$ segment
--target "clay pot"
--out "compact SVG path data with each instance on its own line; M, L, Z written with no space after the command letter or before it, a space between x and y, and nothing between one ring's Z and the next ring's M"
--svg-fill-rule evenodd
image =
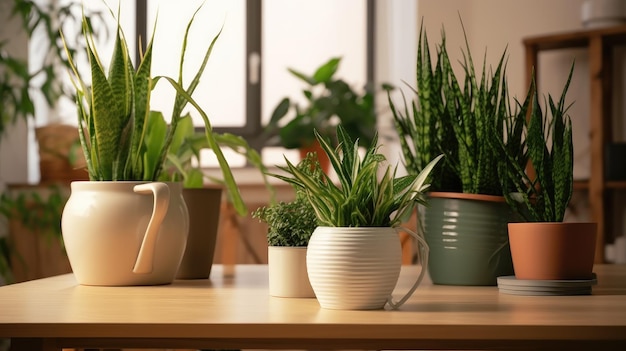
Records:
M556 280L591 279L593 275L592 271L594 262L597 224L593 223L531 222L527 223L508 223L510 246L516 279L531 280Z

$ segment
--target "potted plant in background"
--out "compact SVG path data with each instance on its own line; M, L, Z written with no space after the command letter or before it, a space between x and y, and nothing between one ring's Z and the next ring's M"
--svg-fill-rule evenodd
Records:
M396 108L391 98L389 100L403 152L403 159L409 173L417 174L434 155L441 153L445 155L442 166L434 170L428 206L419 208L419 224L430 247L429 275L434 283L457 285L496 285L497 276L512 274L513 270L507 232L507 223L515 221L514 213L507 205L503 194L510 190L502 188L497 168L504 158L501 150L490 143L490 139L502 140L509 152L519 160L523 151L519 116L511 112L506 77L506 50L502 55L495 69L487 71L485 62L479 77L476 72L466 36L462 65L464 77L460 79L455 75L447 52L444 31L433 63L426 33L422 26L418 46L416 99L409 108L405 100L404 109ZM511 120L511 116L518 116L518 120Z
M529 117L525 129L525 142L529 167L521 167L512 154L505 153L509 162L503 165L503 181L515 186L515 192L505 194L508 203L519 212L526 222L508 224L513 262L516 278L524 280L587 280L592 278L595 249L596 223L567 223L563 222L567 208L573 192L573 155L572 124L567 111L570 106L565 104L566 93L572 77L574 66L572 65L568 78L559 100L555 102L550 94L546 103L545 116L540 103L536 87L533 81L521 114Z
M381 167L385 161L385 156L379 153L376 135L362 157L359 152L359 141L354 141L339 124L337 130L339 145L336 149L316 131L316 136L338 177L338 185L325 173L320 177L303 172L287 160L287 166L281 168L288 175L273 175L303 190L313 207L319 223L309 242L307 257L307 268L311 285L322 308L339 309L381 309L387 304L396 309L405 302L418 286L426 272L428 249L422 238L413 233L421 248L422 270L412 288L403 298L396 302L390 298L399 276L401 264L401 246L396 228L414 209L416 203L425 203L423 193L428 186L425 182L432 169L442 156L436 158L427 165L419 175L396 176L396 169Z
M306 263L307 246L311 236L317 225L317 218L313 208L307 198L303 189L295 187L295 200L288 202L280 201L259 208L251 214L253 218L257 218L268 225L267 237L268 245L269 292L271 296L283 297L314 297L315 295L309 281ZM310 152L296 167L301 172L315 178L321 178L321 172L317 155Z
M365 87L362 92L356 91L345 81L334 77L341 62L341 58L332 58L316 69L313 75L308 75L290 68L288 72L308 85L303 91L307 104L302 107L297 101L293 101L286 97L275 108L264 132L269 144L280 145L288 149L300 149L301 159L311 151L316 152L321 159L322 169L329 169L328 161L323 158L324 154L320 148L314 134L314 130L324 137L330 140L336 146L337 138L335 134L336 125L340 123L351 137L359 140L361 146L367 147L371 144L376 128L376 114L374 106L374 96L370 87Z
M205 134L195 130L191 116L187 114L180 119L169 149L164 169L159 177L160 181L173 182L180 181L183 185L183 196L189 212L189 232L187 244L176 278L181 279L209 279L214 255L222 204L223 180L207 176L203 171L200 164L202 150L211 150ZM245 157L249 164L259 169L271 198L274 198L274 191L266 176L266 169L258 152L249 146L246 140L241 137L228 133L212 133L218 145L229 149ZM162 115L157 118L153 118L148 121L146 138L157 143L163 143L168 127ZM227 198L226 206L232 206L232 201Z
M23 184L23 186L15 186L0 195L0 215L4 216L7 220L8 233L7 240L0 244L0 275L7 284L20 282L72 272L63 244L60 223L62 212L70 190L58 185L50 185L43 188L33 189Z
M43 3L30 0L14 0L1 7L18 20L28 40L36 39L37 47L29 56L37 58L28 60L17 57L4 49L7 42L0 42L0 98L3 107L0 113L0 140L6 132L6 128L20 120L29 120L36 124L35 133L39 153L40 183L68 183L72 180L84 180L88 179L83 156L81 152L76 126L63 121L56 109L63 98L74 100L74 95L67 83L60 77L69 65L59 33L62 29L74 30L81 21L79 2L73 1L61 3L55 1ZM83 49L80 43L73 40L67 43L68 49L74 53ZM96 24L102 15L97 11L90 11L85 15ZM41 124L42 116L49 121ZM38 105L37 101L42 101L42 106ZM46 108L50 109L46 116Z
M71 183L71 194L62 215L62 232L70 262L78 283L92 285L142 285L171 283L177 272L186 244L188 229L188 211L182 196L182 184L178 182L156 182L163 169L173 137L185 106L190 103L204 120L207 143L215 153L223 174L226 188L230 194L235 207L242 213L246 211L228 164L215 138L207 115L191 96L198 83L219 34L211 41L200 67L187 87L183 87L182 74L184 57L189 29L200 8L197 9L188 24L182 46L179 80L164 76L152 78L150 74L153 36L136 68L132 64L122 29L118 22L113 53L107 75L97 53L87 20L83 18L83 30L86 41L91 73L91 86L87 85L74 61L70 58L77 95L79 134L91 181ZM145 138L147 121L160 113L150 110L150 92L159 81L169 83L176 91L175 102L164 143L153 143Z

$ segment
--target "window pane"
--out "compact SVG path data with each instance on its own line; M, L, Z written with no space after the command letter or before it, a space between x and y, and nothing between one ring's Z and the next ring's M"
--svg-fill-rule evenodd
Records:
M152 34L154 21L159 14L154 45L152 75L167 75L177 79L182 41L187 24L196 9L204 3L197 15L190 30L187 51L184 64L183 83L186 88L200 66L212 39L223 29L215 45L208 63L193 96L208 115L213 127L240 127L245 125L246 118L245 113L245 0L202 1L198 0L173 1L168 0L148 0L148 37ZM167 117L172 110L175 91L165 82L160 82L153 94L151 104L153 109L162 111ZM197 126L204 126L202 119L190 105L186 110L191 113Z
M343 57L337 75L356 87L365 86L366 79L366 0L318 0L314 1L304 0L271 0L263 2L263 60L263 121L267 122L275 106L285 96L303 101L302 92L304 85L296 78L288 72L286 68L292 68L311 75L316 68L333 57Z
M302 94L304 84L287 71L288 67L307 74L313 74L314 70L333 57L343 57L336 77L343 79L356 89L362 88L367 82L366 68L367 64L366 49L367 45L366 24L367 4L365 0L315 0L272 0L263 2L263 49L262 68L263 72L262 93L262 122L266 124L276 106L282 98L288 97L301 103L306 101ZM283 163L282 158L283 151L289 157L297 157L298 153L272 148L264 151L263 155L268 165Z

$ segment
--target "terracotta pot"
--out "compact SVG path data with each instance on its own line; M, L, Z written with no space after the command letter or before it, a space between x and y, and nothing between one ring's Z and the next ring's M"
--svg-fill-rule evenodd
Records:
M305 298L316 297L309 281L306 263L307 247L268 246L268 253L269 289L270 296L281 297Z
M330 166L330 161L321 146L319 141L315 140L311 145L306 146L299 149L301 159L304 159L309 152L314 152L317 154L321 169L326 173L328 173Z
M433 283L448 285L481 286L497 285L497 276L513 275L513 269L507 231L507 223L515 221L515 215L506 202L504 197L487 195L458 193L429 192L429 206L419 206L420 224L430 249L429 273Z
M597 225L596 223L560 223L531 222L527 223L512 223L508 225L511 250L516 279L531 280L554 280L591 279L594 261Z
M84 180L89 180L89 176L86 167L86 163L79 139L78 128L74 126L59 124L46 125L35 129L35 133L38 145L39 155L40 177L40 183L46 183L57 182L69 184L71 181Z
M108 286L170 284L173 280L179 267L185 248L188 232L188 211L182 196L182 185L178 183L119 181L79 181L71 183L71 194L64 208L61 222L63 238L70 263L76 279L80 284Z
M222 193L222 188L192 188L188 189L183 189L183 197L187 206L189 214L189 233L186 248L176 278L179 279L205 279L209 278L212 266L214 256L220 216Z

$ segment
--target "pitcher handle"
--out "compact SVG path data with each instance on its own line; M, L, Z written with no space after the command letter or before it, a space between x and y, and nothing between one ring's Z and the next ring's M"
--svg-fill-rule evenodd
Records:
M389 296L387 302L392 309L397 309L407 301L421 283L426 272L428 267L429 247L424 238L420 235L405 227L401 227L396 229L396 231L402 230L406 232L413 237L416 241L417 246L420 253L419 258L421 262L422 266L420 273L417 279L409 291L398 301L394 301L392 296Z
M152 271L158 232L168 210L170 197L169 192L169 188L166 183L158 182L152 182L134 186L133 191L139 194L153 194L154 198L154 203L151 217L149 222L133 269L133 273L142 274L152 273Z

